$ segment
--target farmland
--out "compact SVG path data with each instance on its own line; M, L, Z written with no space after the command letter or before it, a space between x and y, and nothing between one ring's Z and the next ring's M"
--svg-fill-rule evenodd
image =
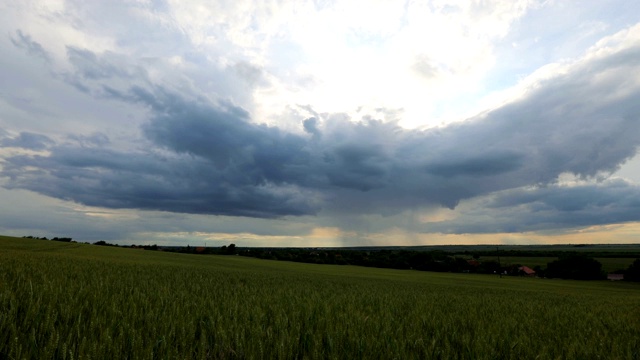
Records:
M0 334L0 358L54 358L63 359L96 358L174 359L261 358L396 358L400 359L449 358L469 359L640 358L640 286L634 283L595 281L587 282L466 274L457 274L282 262L234 256L200 256L15 238L0 237Z

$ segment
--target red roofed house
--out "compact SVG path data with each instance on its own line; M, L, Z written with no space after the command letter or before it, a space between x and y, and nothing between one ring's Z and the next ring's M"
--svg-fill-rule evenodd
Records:
M534 277L536 273L534 270L526 266L522 266L518 268L519 273L525 276Z
M624 274L618 274L610 273L607 275L607 279L613 281L625 280L624 279Z

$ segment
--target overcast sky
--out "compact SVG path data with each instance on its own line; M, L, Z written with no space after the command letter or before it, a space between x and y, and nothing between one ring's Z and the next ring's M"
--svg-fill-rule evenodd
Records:
M142 244L270 246L324 246L460 244L637 243L640 238L640 3L626 0L549 1L258 1L24 1L0 3L0 235L67 236L79 241Z

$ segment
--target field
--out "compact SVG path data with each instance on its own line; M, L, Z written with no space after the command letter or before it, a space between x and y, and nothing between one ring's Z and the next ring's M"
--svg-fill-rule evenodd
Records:
M245 358L250 359L381 359L583 359L587 358L640 359L640 285L634 283L595 281L587 282L424 272L280 262L232 256L201 256L47 241L0 237L0 359L85 359L94 358L169 359Z

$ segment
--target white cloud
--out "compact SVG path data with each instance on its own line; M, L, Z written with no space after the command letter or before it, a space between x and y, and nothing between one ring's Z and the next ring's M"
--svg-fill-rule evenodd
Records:
M232 66L241 60L261 67L270 81L268 89L255 89L256 101L255 118L272 119L291 104L312 104L321 112L353 112L361 106L372 108L404 108L403 126L438 125L430 119L439 113L436 105L448 97L477 92L481 87L479 83L488 69L495 64L492 42L504 36L512 23L522 16L532 4L528 1L475 3L441 2L436 3L383 1L369 2L337 2L319 6L311 2L257 4L249 2L212 3L211 2L171 2L165 17L172 18L176 27L186 34L197 49L208 54L223 66ZM431 74L425 74L424 69L432 69Z
M497 2L477 7L467 6L462 8L446 3L441 4L382 2L361 6L351 1L333 7L298 13L281 35L281 40L300 50L297 56L282 64L297 77L310 76L315 80L302 88L277 85L277 92L258 93L259 101L271 104L269 108L264 107L259 115L277 112L288 103L312 104L321 112L354 112L359 106L395 108L404 108L403 125L411 127L439 124L431 120L438 112L436 106L445 99L477 92L485 72L495 64L491 41L503 36L510 24L523 14L528 6L526 2L511 3ZM290 79L278 77L276 64L275 83Z

